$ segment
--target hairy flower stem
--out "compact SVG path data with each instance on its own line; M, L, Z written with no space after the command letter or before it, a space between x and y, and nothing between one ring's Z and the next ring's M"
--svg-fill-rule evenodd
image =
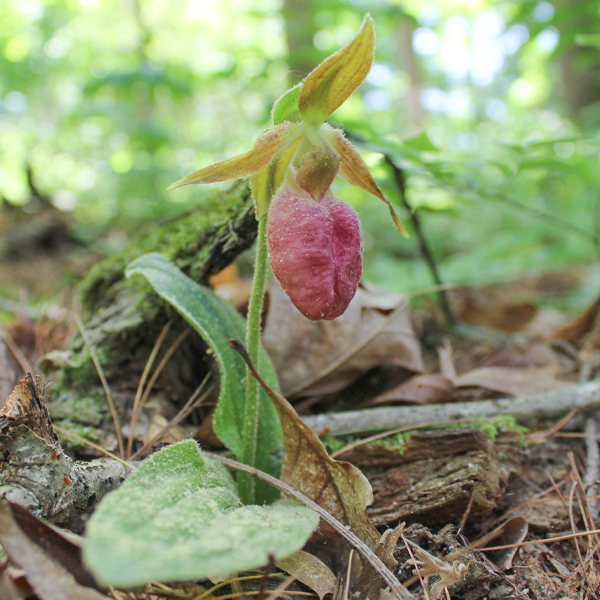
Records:
M266 231L267 218L266 216L259 220L256 255L252 289L247 316L246 347L251 361L260 369L261 327L261 320L268 263L268 255ZM258 382L246 368L246 396L244 420L242 433L243 453L242 462L252 467L256 467L256 455L257 451L259 386ZM252 504L256 502L256 479L240 472L238 478L238 490L242 501L246 504Z

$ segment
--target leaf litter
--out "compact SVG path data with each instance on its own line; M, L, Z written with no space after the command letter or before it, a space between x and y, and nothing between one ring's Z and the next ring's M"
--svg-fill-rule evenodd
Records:
M506 596L538 598L574 593L583 585L592 590L596 571L593 544L587 544L585 536L578 539L579 555L568 542L547 542L510 550L514 554L512 567L499 561L507 570L507 575L487 567L487 581L482 574L485 570L479 550L471 549L463 535L472 541L503 519L514 519L516 514L529 526L529 538L549 539L558 531L567 535L575 524L578 534L585 533L586 497L576 499L570 491L574 481L573 465L563 458L572 450L577 457L578 469L586 470L586 460L577 437L560 437L561 432L543 443L522 451L524 460L486 513L474 519L473 503L465 502L463 515L453 517L455 525L464 520L464 529L450 535L434 521L412 524L405 533L406 539L412 539L433 559L423 559L424 554L414 553L416 559L439 569L428 584L431 598L447 584L458 597L478 597L474 590L494 584L498 590L505 589ZM422 377L425 385L442 387L449 400L480 397L481 393L493 398L495 394L522 393L526 390L559 389L577 384L579 371L586 363L594 375L598 353L595 334L597 307L592 305L568 327L551 327L536 340L512 340L508 337L506 342L489 341L483 344L470 342L463 336L451 337L453 376L447 377L449 370L436 370L431 349L417 341L416 349L423 353L424 360L420 367L413 361L413 378ZM443 549L444 544L451 545L452 540L463 547L463 556L454 560L468 566L469 571L453 582L449 577L453 567L452 552ZM377 479L373 471L390 469L377 457L366 468L377 493ZM356 386L356 375L352 375L335 393L341 393L353 379ZM402 567L401 543L393 551ZM399 576L415 570L415 565L400 569ZM307 387L307 397L324 391ZM401 477L398 481L400 488L413 485ZM520 525L518 536L508 540L508 545L513 544L524 531ZM443 460L444 444L435 443ZM418 593L420 583L412 584L411 592ZM497 312L492 325L499 332ZM506 331L513 336L515 327L513 323ZM381 446L394 453L394 444ZM518 435L510 444L519 448ZM374 397L379 402L386 392ZM411 402L419 401L416 391ZM576 418L569 427L578 427ZM528 322L528 326L536 319L535 315ZM495 449L502 452L502 444Z

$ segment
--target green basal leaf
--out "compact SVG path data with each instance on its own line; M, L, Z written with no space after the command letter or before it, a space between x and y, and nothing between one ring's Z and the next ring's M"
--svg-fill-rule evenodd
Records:
M245 397L244 379L246 374L245 364L241 357L228 346L228 339L245 339L245 321L235 309L207 288L199 285L187 277L165 257L157 253L151 253L143 256L130 263L125 272L127 277L136 274L143 275L159 295L173 306L192 326L201 336L207 344L216 361L221 377L221 386L218 406L214 415L213 426L218 437L238 457L242 457L242 438ZM283 444L281 429L277 413L267 395L261 391L259 411L260 415L258 438L257 468L275 476L279 475L279 464L271 457ZM267 353L263 350L261 355L260 368L264 378L278 386L275 370ZM278 493L264 482L257 482L258 495L262 502L274 501Z
M86 527L84 559L98 581L104 586L133 587L155 581L184 581L225 575L266 565L270 554L279 560L300 550L318 524L318 514L305 507L287 502L279 502L271 506L241 506L232 477L222 465L204 455L193 440L186 440L161 450L143 462L117 490L107 495L97 508Z

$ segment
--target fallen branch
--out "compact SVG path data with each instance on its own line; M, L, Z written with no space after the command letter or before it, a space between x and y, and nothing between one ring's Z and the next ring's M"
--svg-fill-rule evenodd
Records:
M64 453L52 426L46 406L45 386L29 373L16 387L0 413L0 495L26 508L35 515L56 524L75 529L80 525L82 516L90 512L106 493L119 486L129 473L131 469L122 462L101 459L85 463L77 463Z
M385 407L303 417L304 422L319 434L328 432L338 435L382 431L402 427L413 427L442 422L472 420L506 414L511 415L521 424L530 425L541 420L552 420L560 418L572 410L582 413L591 413L600 410L600 379L589 383L562 390L541 394L493 400L412 406Z

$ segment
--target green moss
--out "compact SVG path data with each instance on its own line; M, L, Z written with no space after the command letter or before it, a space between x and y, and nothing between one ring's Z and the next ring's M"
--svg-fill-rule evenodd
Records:
M228 264L228 256L237 254L236 248L245 249L251 245L256 235L256 225L252 200L247 184L242 182L234 184L228 191L219 191L207 197L197 209L182 217L146 227L123 251L100 262L91 269L81 285L83 305L92 311L100 304L104 304L118 289L118 284L124 280L124 269L131 261L149 252L159 252L168 258L193 279L200 281Z
M365 443L366 446L376 447L377 446L396 447L401 455L404 446L411 436L413 432L402 432ZM330 455L362 440L361 438L351 437L338 438L328 434L321 439Z
M498 415L490 418L483 418L469 422L435 426L431 426L430 429L474 428L480 430L486 434L490 439L494 440L501 431L512 431L520 433L520 445L524 446L524 436L529 430L525 427L519 425L515 418L510 415ZM383 437L366 443L367 446L377 446L396 447L402 455L404 446L411 437L413 432L409 431ZM360 441L361 438L351 437L335 437L328 433L322 440L328 452L332 454L341 450L344 448Z
M102 397L98 390L90 385L90 393L81 395L81 391L71 392L65 389L55 396L48 404L49 411L52 419L61 422L61 426L65 427L64 422L76 423L80 425L92 427L100 427L109 410L106 397Z
M96 443L101 442L101 437L95 428L70 421L61 422L61 427L65 430L83 439ZM83 442L78 440L71 436L58 432L59 440L62 447L67 453L77 452L81 450L87 450L88 446Z
M452 428L456 427L463 428L474 428L483 431L490 439L494 440L501 431L513 431L520 434L520 444L524 445L524 436L529 431L526 427L520 426L514 417L510 415L496 415L498 416L478 419L470 422L460 423L444 426L438 428Z

